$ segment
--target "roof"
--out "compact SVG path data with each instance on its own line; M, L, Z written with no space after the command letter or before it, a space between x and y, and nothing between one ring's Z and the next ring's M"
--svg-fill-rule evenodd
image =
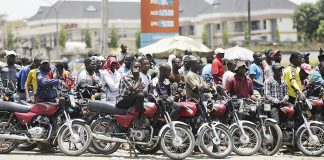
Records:
M45 19L55 19L56 17L55 6L58 6L58 17L61 19L100 19L101 9L101 1L66 1L56 3L52 6L49 7L45 6L41 6L36 14L28 19L28 21L33 21ZM220 4L217 8L215 8L204 0L179 0L180 7L183 12L180 13L180 17L195 17L200 14L207 14L213 12L229 13L238 12L247 12L247 0L219 0ZM109 19L116 19L139 20L140 18L140 2L109 2L109 10L108 8ZM288 0L251 0L251 11L254 11L270 9L295 9L297 5L292 2Z

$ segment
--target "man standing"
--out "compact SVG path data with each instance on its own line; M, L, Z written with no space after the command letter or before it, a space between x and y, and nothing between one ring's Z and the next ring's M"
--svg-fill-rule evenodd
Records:
M303 97L301 80L299 75L300 69L299 67L301 66L303 58L302 54L298 53L293 53L290 57L289 61L290 61L291 64L284 70L283 76L287 85L288 89L289 101L290 103L294 103L297 97L297 94L302 95Z
M249 75L253 82L254 89L253 87L253 89L258 91L262 96L263 92L263 88L264 78L263 74L264 75L262 63L262 57L261 53L257 52L258 53L254 53L253 57L254 59L254 63L250 66L249 71Z
M311 80L315 82L315 85L320 86L322 86L323 88L324 84L324 78L323 80L324 74L324 61L320 61L322 62L319 62L318 66L318 70L315 70L310 73L310 76Z
M213 57L207 57L207 64L203 67L202 71L202 75L201 76L206 80L210 77L212 76L212 67Z
M309 64L309 57L310 53L303 53L303 55L304 63Z
M204 93L212 91L212 89L204 80L199 74L200 66L200 60L196 57L192 57L189 62L190 68L190 70L185 79L185 88L187 96L188 99L193 98L202 98L203 94L200 93Z
M222 77L224 73L223 59L224 57L225 52L222 48L218 48L216 49L214 54L215 58L212 63L212 75L215 83L217 84L221 84L222 82Z
M150 68L150 64L149 60L145 57L142 57L139 61L141 64L141 69L140 76L145 86L144 90L148 91L146 90L148 90L148 86L150 85L151 81L151 77L148 73L148 71Z
M127 45L123 43L122 45L121 43L120 49L121 47L121 52L117 55L117 59L121 66L124 62L124 59L127 53Z
M135 57L134 54L130 53L128 53L127 55L126 53L126 57L125 55L123 62L124 60L124 64L118 69L118 73L119 72L123 75L125 74L130 70L132 61L134 61Z
M253 83L251 79L246 76L246 73L248 69L245 63L246 62L239 61L236 65L235 71L235 75L227 80L225 87L225 92L226 92L231 96L237 96L237 98L254 98L252 97L253 93Z
M271 117L277 121L278 124L279 122L279 110L283 103L284 103L288 100L287 89L287 85L286 85L284 80L282 77L282 71L284 67L283 68L280 64L276 63L277 64L272 65L272 70L274 74L273 77L270 77L265 80L264 85L264 93L266 100L272 101L271 102L271 109L270 113Z
M6 63L1 64L0 69L1 78L3 87L13 91L17 88L15 86L17 83L17 79L16 75L17 73L21 68L21 66L15 64L16 60L16 58L17 54L13 51L6 51L6 55L7 61Z
M171 83L178 83L182 81L183 83L185 80L185 79L183 75L179 73L179 69L180 69L182 64L180 63L182 63L180 58L174 58L172 61L172 70L170 78L169 78Z
M231 60L227 62L227 69L228 69L224 74L222 80L222 87L225 88L227 80L231 77L233 77L235 74L235 64L234 60Z

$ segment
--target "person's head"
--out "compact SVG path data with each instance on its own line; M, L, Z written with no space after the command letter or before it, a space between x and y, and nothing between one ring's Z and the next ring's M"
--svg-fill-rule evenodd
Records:
M137 60L135 58L135 60L131 62L131 71L134 77L135 75L135 77L139 76L141 69L141 63Z
M135 58L134 54L130 53L126 54L124 59L125 67L129 69L130 69L131 65L131 64L134 60Z
M232 72L235 72L235 61L233 60L231 60L227 62L227 69Z
M96 61L97 65L97 70L98 70L102 69L103 63L103 61L106 59L102 56L98 56Z
M188 55L188 56L192 55L192 53L191 49L187 49L184 51L184 55Z
M281 52L282 51L276 50L272 52L271 55L273 59L275 62L276 63L280 63L282 59Z
M162 63L161 65L160 63L159 69L159 73L160 79L168 79L170 77L171 73L171 66L166 63Z
M217 48L214 53L215 58L217 55L217 57L221 57L223 59L224 58L225 50L224 50L221 48Z
M273 60L272 54L273 50L271 49L267 49L267 51L266 49L264 53L265 53L266 60L269 61Z
M22 66L26 66L30 64L30 59L27 57L22 57L20 58L22 65Z
M6 54L7 62L9 65L13 65L16 61L17 54L15 53L17 52L11 51L6 51Z
M107 70L109 72L115 73L115 71L119 69L120 65L117 60L116 57L111 56L110 55L104 63L102 69Z
M293 53L292 53L289 60L291 64L292 64L297 67L300 67L301 66L303 57L302 54L301 54L297 52Z
M63 62L58 62L58 64L57 62L55 66L57 70L57 72L61 75L62 75L64 70L64 66Z
M41 62L45 57L41 54L37 54L39 55L34 56L34 59L33 64L35 68L38 68L40 66Z
M189 61L190 70L194 72L195 73L201 69L201 66L200 59L197 57L192 56Z
M174 58L172 61L172 69L177 70L181 68L182 66L182 60L179 58Z
M88 53L88 57L98 56L98 53L96 51L92 50L91 49Z
M190 68L190 63L189 62L192 57L193 56L185 56L183 60L183 64L185 69L189 70Z
M143 73L147 73L150 68L150 61L145 57L141 57L143 58L139 59L139 61L141 64L141 70Z
M123 45L122 43L120 47L121 49L122 54L123 53L127 53L127 45L123 43Z
M212 57L207 57L207 62L208 64L212 64L214 58Z
M97 67L96 58L92 57L90 58L86 58L84 61L85 67L88 72L92 72L96 71Z
M310 53L303 53L303 57L304 63L310 64L309 63L309 57Z
M280 63L276 63L272 65L272 70L274 74L274 78L278 78L282 77L282 71L284 67L279 64Z
M68 64L69 62L68 58L64 57L62 60L64 67L64 69L69 70Z
M308 63L303 63L302 65L301 63L301 68L299 73L301 81L302 80L308 79L307 78L308 76L312 70L312 69L311 65L307 64Z
M49 61L47 57L44 57L42 61L40 63L40 69L45 72L47 73L51 71L51 69Z
M245 76L246 73L248 69L245 63L246 62L240 61L238 62L237 63L235 69L235 73L240 76Z
M324 61L321 61L318 65L320 73L321 73L322 77L324 76Z
M262 61L262 54L259 52L255 52L253 55L254 61L255 63L260 64Z

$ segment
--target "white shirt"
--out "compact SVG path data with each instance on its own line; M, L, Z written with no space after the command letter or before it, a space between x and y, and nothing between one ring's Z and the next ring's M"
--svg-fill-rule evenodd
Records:
M262 63L264 67L264 73L265 71L264 76L265 74L265 79L272 77L273 77L273 74L272 67L273 66L269 65L268 64L264 59Z
M118 97L119 91L119 85L121 77L121 74L119 72L115 71L114 73L110 73L106 70L103 70L101 74L101 83L103 87L107 97L107 101L109 101L113 104L115 104L116 100L117 95Z
M140 76L142 80L142 81L145 85L144 91L145 90L147 90L149 85L150 85L151 81L151 76L148 74L146 74L146 75L141 72L140 71Z
M226 83L228 79L229 78L235 75L236 74L230 71L226 71L223 75L222 82L222 87L225 88Z

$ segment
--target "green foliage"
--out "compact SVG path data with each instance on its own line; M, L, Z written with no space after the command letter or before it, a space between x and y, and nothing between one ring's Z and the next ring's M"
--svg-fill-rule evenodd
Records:
M91 44L92 40L91 35L89 29L86 29L85 36L85 37L86 48L92 48L92 42Z
M111 36L110 45L108 45L112 48L117 48L118 46L118 34L116 28L113 26L111 30L110 38Z
M12 25L8 25L6 30L7 34L7 38L5 39L7 39L7 43L6 45L7 49L12 50L14 49L15 44L15 40L14 36L12 32L13 32L13 28Z
M65 44L67 40L67 33L63 25L61 25L59 35L59 43L60 47L65 48Z
M320 24L316 32L318 42L319 41L320 42L324 42L324 20L322 20L321 19Z
M294 24L294 28L296 28L298 32L301 32L303 36L302 37L305 41L310 40L310 41L314 40L316 35L316 31L319 25L319 8L314 5L310 3L303 3L296 8L294 12L293 19Z
M204 27L204 29L202 35L202 42L204 45L208 45L208 30L207 32L208 29L206 24Z
M223 33L223 45L228 45L229 43L229 36L227 24L225 21L223 28L224 26Z
M140 32L136 32L136 45L137 49L139 49L141 45L141 33Z
M280 40L280 34L279 29L277 24L275 31L275 41L279 42Z
M318 9L319 13L319 18L320 20L324 20L324 0L317 0L319 1L315 4Z

